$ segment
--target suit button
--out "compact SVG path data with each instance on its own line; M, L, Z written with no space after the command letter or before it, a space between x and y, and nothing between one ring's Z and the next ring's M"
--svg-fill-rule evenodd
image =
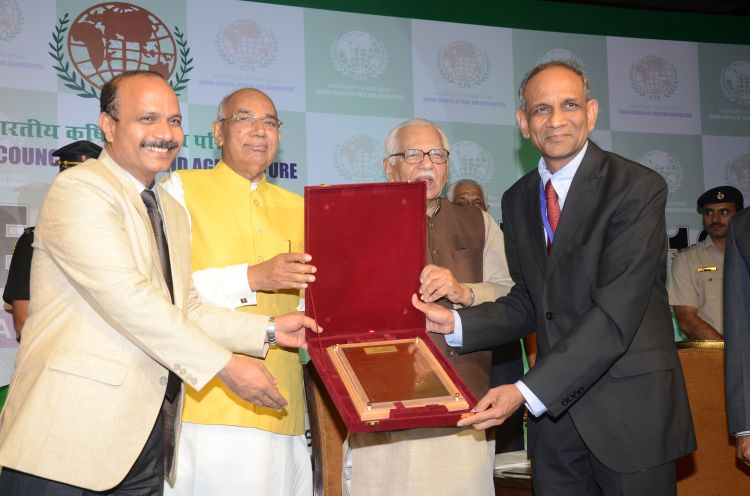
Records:
M449 355L452 356L456 355L455 354L455 352L451 350L450 352L449 350Z
M545 318L548 320L553 320L555 316L556 315L552 312L548 312L545 314Z
M181 375L186 375L186 371L187 372L185 368L184 367L179 370L179 371Z
M167 377L161 377L160 380L160 385L165 386L167 385L168 381Z
M564 399L562 402L563 407L564 406L568 406L566 405L570 402L569 401L568 399Z
M255 206L259 206L260 204L260 203L256 198L255 200L254 198L253 203Z
M193 377L190 380L190 382L194 387L197 383L197 379Z

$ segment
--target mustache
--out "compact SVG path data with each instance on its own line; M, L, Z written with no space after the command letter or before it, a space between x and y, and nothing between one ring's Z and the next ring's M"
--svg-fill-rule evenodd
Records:
M707 227L711 228L716 227L725 227L726 225L722 223L712 223Z
M156 140L145 140L141 142L140 146L143 147L158 148L163 149L172 150L180 147L179 143L173 140L163 140L160 139Z
M422 172L409 179L412 181L418 181L424 179L429 179L434 181L436 179L435 178L434 174L423 172Z

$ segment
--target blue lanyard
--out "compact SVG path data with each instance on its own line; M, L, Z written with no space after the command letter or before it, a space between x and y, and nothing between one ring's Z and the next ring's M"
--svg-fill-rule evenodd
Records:
M547 211L547 203L546 196L544 190L544 184L540 179L540 204L541 210L542 220L549 244L554 243L554 233L549 222Z

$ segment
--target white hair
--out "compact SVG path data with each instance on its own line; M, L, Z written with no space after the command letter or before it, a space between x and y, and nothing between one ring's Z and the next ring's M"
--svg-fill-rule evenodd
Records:
M386 157L395 153L399 153L401 149L401 145L399 137L399 133L404 129L408 127L420 127L425 126L430 127L436 130L440 137L442 146L450 153L450 144L446 135L436 124L428 120L420 118L412 118L403 122L390 130L385 139L384 145L385 149ZM389 157L389 161L391 165L395 165L395 157Z

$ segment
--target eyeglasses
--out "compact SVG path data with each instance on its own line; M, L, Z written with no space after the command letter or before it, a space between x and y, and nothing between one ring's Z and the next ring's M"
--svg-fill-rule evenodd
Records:
M227 120L245 126L254 126L259 120L265 128L277 130L282 126L283 122L276 118L271 116L261 117L256 117L247 112L237 112L219 120L219 122L223 122Z
M449 152L443 148L434 148L426 152L420 149L409 148L401 153L395 153L388 156L389 158L392 157L399 156L403 157L404 161L409 164L417 164L422 162L425 155L428 155L433 164L442 164L448 162Z

